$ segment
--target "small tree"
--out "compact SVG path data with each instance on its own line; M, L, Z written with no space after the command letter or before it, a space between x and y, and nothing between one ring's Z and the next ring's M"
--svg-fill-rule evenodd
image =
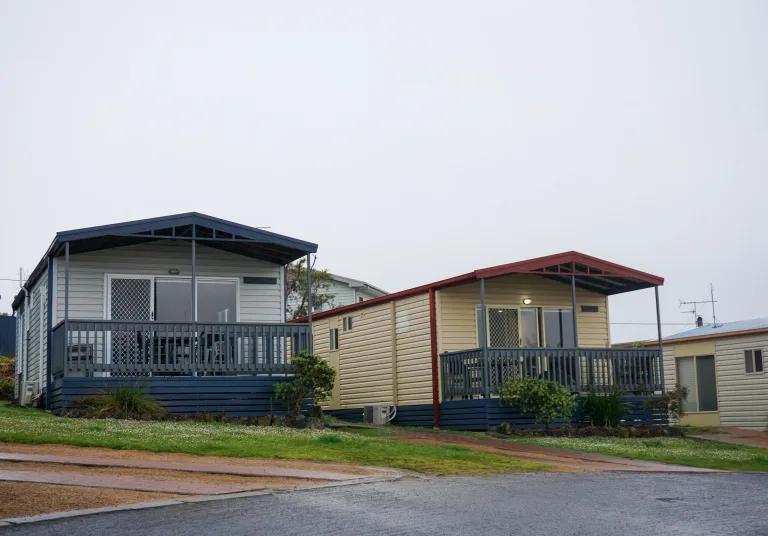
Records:
M519 378L512 380L508 380L499 387L499 395L502 402L514 408L518 409L521 413L534 415L537 423L543 423L547 431L555 420L559 418L565 421L569 420L576 406L573 395L559 383L552 381L535 378Z
M307 280L306 257L288 265L286 273L286 317L290 319L301 318L308 315ZM332 280L331 274L326 270L318 270L314 268L317 259L316 255L312 260L311 268L312 296L312 304L313 310L318 309L332 301L336 296L330 292Z
M276 386L276 398L282 401L286 406L289 420L294 423L301 410L302 402L306 399L312 399L315 406L319 408L318 403L327 400L331 395L334 383L336 372L327 362L320 357L303 351L299 356L293 357L292 362L294 373L294 378L291 382L281 383Z

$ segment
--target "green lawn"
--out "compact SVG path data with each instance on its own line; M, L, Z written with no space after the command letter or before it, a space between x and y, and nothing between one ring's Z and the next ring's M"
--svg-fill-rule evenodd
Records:
M527 470L547 470L549 466L471 450L455 446L425 446L329 430L300 430L276 427L243 426L234 424L164 421L160 422L112 420L93 420L56 417L39 410L18 408L0 405L0 441L42 444L61 444L122 449L137 449L158 452L177 452L204 455L301 459L392 467L432 474L482 474Z
M757 471L768 471L768 449L717 442L705 442L679 438L626 438L602 437L580 438L554 437L516 438L517 443L531 444L580 451L618 456L627 458L715 469Z

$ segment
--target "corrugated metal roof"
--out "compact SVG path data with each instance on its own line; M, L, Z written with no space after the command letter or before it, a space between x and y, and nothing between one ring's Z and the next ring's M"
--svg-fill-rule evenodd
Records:
M759 318L757 319L720 323L716 326L712 325L704 326L666 337L662 341L667 341L706 336L711 336L736 332L765 329L768 329L768 318Z

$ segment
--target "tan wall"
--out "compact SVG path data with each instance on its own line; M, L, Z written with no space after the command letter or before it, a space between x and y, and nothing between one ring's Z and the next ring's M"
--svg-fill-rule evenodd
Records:
M440 353L474 348L478 348L476 310L480 302L480 283L471 284L439 290L438 310L439 326L438 349ZM571 286L533 275L511 275L487 280L485 284L486 304L489 308L493 306L522 307L522 300L527 297L533 301L529 307L546 307L571 308ZM605 348L610 347L607 301L607 296L577 288L577 316L579 343L581 347L592 347ZM580 310L580 305L595 305L599 308L597 313L585 313Z
M753 349L761 349L763 353L764 367L768 366L768 334L726 338L716 340L715 349L720 419L722 425L763 430L767 424L768 410L768 376L766 372L758 373L746 373L745 368L744 350Z
M379 402L405 405L431 403L431 354L430 350L428 293L394 302L380 304L313 322L313 328L315 352L328 360L337 371L337 378L333 396L328 405L332 410L359 407L367 403ZM339 328L339 351L330 352L329 329ZM353 329L346 332L342 331L343 319L351 315Z
M715 361L719 412L710 412L690 413L682 419L682 423L704 426L730 426L763 430L768 416L768 376L766 372L749 374L745 372L744 349L762 349L764 357L764 366L768 367L768 334L759 335L723 338L719 339L664 345L664 374L667 388L672 388L676 382L676 358L699 355L715 355Z

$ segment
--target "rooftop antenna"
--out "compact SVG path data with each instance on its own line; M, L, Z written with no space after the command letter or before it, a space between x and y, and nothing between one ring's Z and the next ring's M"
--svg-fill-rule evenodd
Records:
M701 304L711 304L713 312L713 327L717 327L717 323L715 313L715 306L716 300L714 300L714 292L712 284L710 284L710 300L694 301L685 301L679 300L679 306L686 305L691 305L693 310L682 311L683 314L692 313L696 322L698 327L698 322L699 316L697 312L697 306Z

